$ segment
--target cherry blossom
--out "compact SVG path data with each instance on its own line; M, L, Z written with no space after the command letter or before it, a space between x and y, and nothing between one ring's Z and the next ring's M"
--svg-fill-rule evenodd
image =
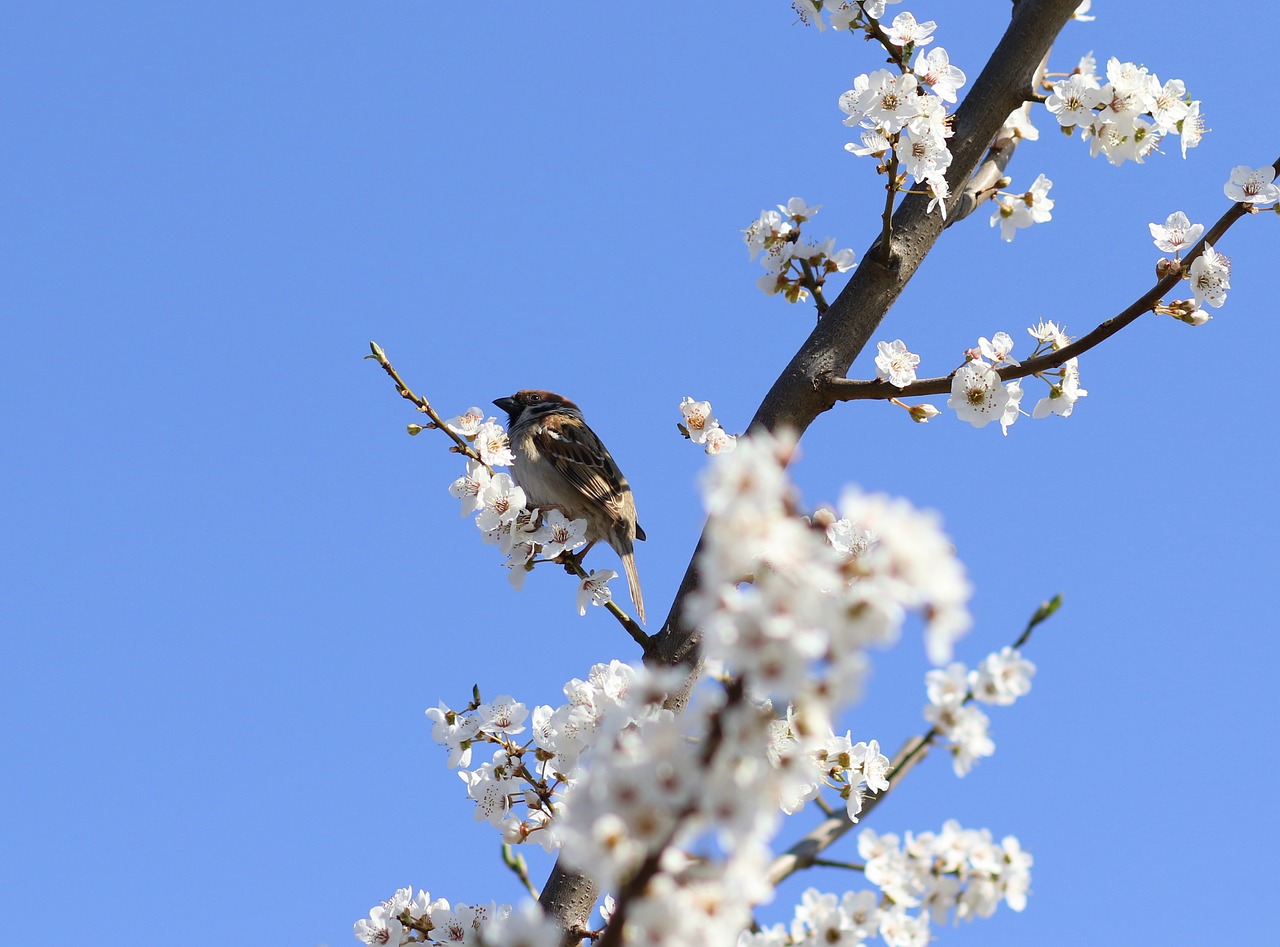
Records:
M882 341L877 344L878 354L875 359L878 378L887 379L896 387L903 388L916 380L916 368L919 364L920 357L908 351L902 340L898 339L891 343Z
M1157 248L1164 252L1179 253L1196 243L1204 231L1203 224L1192 224L1183 211L1176 211L1168 217L1163 225L1152 223L1148 225Z
M989 363L979 360L972 360L956 371L952 381L952 392L947 405L955 410L959 418L979 428L1002 418L1010 397L1009 391L1004 387L998 374Z
M1218 309L1225 303L1227 291L1230 287L1230 259L1216 251L1207 244L1202 253L1192 262L1189 272L1189 280L1198 306L1206 304Z
M1230 199L1237 202L1254 204L1263 203L1270 203L1280 200L1280 189L1274 182L1276 174L1273 166L1265 166L1255 169L1245 165L1239 165L1232 170L1229 180L1224 186L1224 193Z

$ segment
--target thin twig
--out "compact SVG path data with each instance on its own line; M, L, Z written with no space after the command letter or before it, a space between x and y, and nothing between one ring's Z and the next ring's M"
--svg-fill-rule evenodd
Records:
M861 872L866 870L865 864L815 858L811 863L812 865L825 867L840 868Z
M539 893L532 883L528 873L528 866L522 854L516 854L510 844L502 843L502 855L503 863L515 873L531 896L536 900Z
M892 243L892 223L894 207L894 199L898 189L898 182L897 177L899 164L899 160L895 150L887 165L886 201L882 215L882 230L880 238L880 261L886 268L890 266L893 258Z
M826 314L829 305L822 293L822 282L815 276L811 263L807 260L801 258L800 263L805 277L802 285L811 292L817 309L819 321Z
M879 20L866 15L866 22L863 28L865 32L865 39L869 40L873 39L879 42L890 55L890 62L898 66L904 74L910 70L906 60L910 57L906 55L905 49L899 47L892 43L887 34L881 26Z
M991 144L986 157L970 178L959 200L948 217L946 226L950 227L971 214L986 201L994 198L1006 181L1004 173L1021 139L1019 134L1009 134L1002 136L998 134ZM1042 83L1052 51L1051 47L1043 57L1032 79L1032 91L1027 93L1026 98L1028 102L1037 100L1034 89ZM1014 111L1026 111L1026 101Z
M982 163L971 177L954 208L947 216L946 227L950 227L974 212L984 203L996 196L1009 179L1003 174L1021 139L1013 134L993 141Z
M477 461L481 460L480 455L456 433L445 424L426 399L415 394L404 382L387 358L384 351L378 343L370 341L371 355L364 358L375 360L394 381L401 396L415 405L419 411L428 415L434 427L443 431L456 443L457 451Z

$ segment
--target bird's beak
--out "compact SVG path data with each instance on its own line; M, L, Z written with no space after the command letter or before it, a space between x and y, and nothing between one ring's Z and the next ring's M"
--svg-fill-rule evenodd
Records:
M505 397L494 400L492 403L510 415L515 413L516 403L512 397Z

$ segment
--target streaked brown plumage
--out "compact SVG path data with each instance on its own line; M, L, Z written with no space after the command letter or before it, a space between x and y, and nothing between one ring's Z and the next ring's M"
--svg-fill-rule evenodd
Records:
M603 540L612 547L621 559L628 582L630 595L642 622L645 618L643 601L634 559L634 541L647 538L637 522L635 503L630 487L607 449L585 422L578 405L559 395L544 390L522 390L511 396L495 400L494 404L508 413L510 444L516 460L511 474L525 492L529 507L559 509L566 517L587 521L586 537L589 543Z

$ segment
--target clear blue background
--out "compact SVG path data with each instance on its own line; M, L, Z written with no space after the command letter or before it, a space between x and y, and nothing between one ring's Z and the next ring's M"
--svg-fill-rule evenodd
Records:
M529 385L564 391L580 403L631 478L650 539L638 556L651 613L663 616L702 523L695 485L705 457L675 434L680 397L710 398L726 428L739 429L812 324L812 310L760 294L738 232L762 209L796 195L825 206L814 227L861 253L874 237L882 191L871 164L846 155L837 95L881 60L860 40L798 28L786 3L608 5L9 3L0 14L3 146L3 635L0 639L0 910L9 931L55 928L107 947L156 938L188 944L351 944L351 923L402 884L457 901L517 900L521 893L430 737L424 707L466 701L471 687L556 704L564 681L636 648L600 610L578 619L572 582L550 570L517 595L445 490L461 466L439 436L405 437L412 413L365 354L372 338L447 416ZM921 427L885 404L846 404L813 425L796 473L810 502L832 501L849 481L939 508L976 584L976 628L960 649L970 663L1011 640L1039 601L1060 590L1067 603L1027 650L1040 669L1030 698L992 714L998 754L958 781L941 755L919 768L870 820L878 832L937 829L946 818L1018 836L1037 858L1029 910L939 933L943 944L1263 942L1272 936L1276 716L1274 396L1276 218L1245 219L1220 246L1236 263L1230 301L1204 329L1149 316L1083 360L1087 397L1070 420L1020 421L1007 438L945 417ZM1010 172L1021 187L1043 171L1054 181L1055 219L1003 245L982 214L949 231L876 337L906 339L931 375L946 374L977 337L1007 329L1028 352L1024 326L1048 317L1081 334L1147 289L1157 255L1145 226L1180 208L1207 225L1228 206L1220 188L1232 166L1274 161L1276 99L1246 41L1271 8L1252 0L1220 17L1196 3L1097 3L1098 22L1067 27L1052 66L1069 70L1083 52L1138 60L1202 98L1212 132L1197 151L1113 169L1038 113L1042 141L1020 148ZM922 727L924 651L913 639L878 659L868 699L848 725L891 749ZM1008 1L899 6L940 22L938 41L973 78L1005 26ZM826 870L789 881L763 919L781 918L809 883L836 891L861 882Z

